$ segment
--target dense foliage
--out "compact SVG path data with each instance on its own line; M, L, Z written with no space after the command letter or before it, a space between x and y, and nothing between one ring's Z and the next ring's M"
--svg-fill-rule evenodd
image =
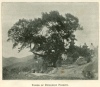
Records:
M41 18L36 18L33 20L19 19L19 21L14 24L8 32L8 41L10 41L10 39L13 43L13 47L14 49L17 45L19 48L19 52L25 48L30 48L30 51L38 55L43 56L44 56L43 58L48 61L53 62L54 66L58 58L61 58L61 55L66 52L69 48L68 46L71 44L72 49L74 45L74 40L76 40L74 33L76 30L81 29L78 18L68 13L63 16L64 15L59 14L59 12L57 11L52 11L48 13L47 12L43 13Z
M87 63L91 61L92 57L93 54L91 54L91 50L90 49L86 44L86 43L82 46L74 46L76 45L72 46L74 47L70 46L67 53L68 54L68 58L71 58L67 60L71 60L71 63L74 63L79 57L80 56L84 58L87 62Z

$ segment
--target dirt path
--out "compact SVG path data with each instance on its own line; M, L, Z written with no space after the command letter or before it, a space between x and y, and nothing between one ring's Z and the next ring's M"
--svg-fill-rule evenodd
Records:
M45 73L41 74L43 73L30 73L33 75L38 76L36 77L43 76L47 76L54 77L58 77L61 78L59 77L64 78L62 77L66 78L64 77L69 78L79 78L84 79L83 75L82 74L82 70L84 67L84 65L80 66L75 65L71 65L69 66L64 66L57 68L46 74Z

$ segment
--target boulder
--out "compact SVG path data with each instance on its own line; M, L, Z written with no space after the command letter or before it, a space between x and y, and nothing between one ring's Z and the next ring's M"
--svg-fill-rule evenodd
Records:
M81 56L76 60L75 64L80 65L86 64L87 62L84 57L81 57Z

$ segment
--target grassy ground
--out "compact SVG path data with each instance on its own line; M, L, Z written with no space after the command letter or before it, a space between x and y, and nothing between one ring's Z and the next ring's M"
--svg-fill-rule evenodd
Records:
M51 74L41 75L37 75L33 73L24 72L20 72L20 74L13 74L13 73L8 75L7 77L6 75L6 78L3 78L7 80L7 79L10 80L85 80L85 79L82 74L82 70L85 66L86 65L79 66L75 65L72 65L68 66L63 66L58 68L55 73Z

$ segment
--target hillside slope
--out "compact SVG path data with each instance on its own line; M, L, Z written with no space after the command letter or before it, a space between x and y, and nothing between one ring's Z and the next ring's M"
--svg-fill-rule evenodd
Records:
M23 63L33 59L34 57L34 55L29 55L31 56L28 56L21 58L12 57L6 58L3 57L2 59L2 63L3 67L11 66L12 65L13 66L14 64L14 66L18 63Z

